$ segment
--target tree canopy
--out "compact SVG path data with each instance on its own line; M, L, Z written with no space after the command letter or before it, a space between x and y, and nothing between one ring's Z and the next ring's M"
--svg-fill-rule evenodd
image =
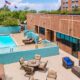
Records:
M0 8L0 25L8 26L12 25L10 26L15 25L19 25L19 21L22 22L24 22L26 18L26 14L29 13L36 13L36 10L27 10L30 8L26 7L24 10L16 11L10 11L10 10L5 4L3 8Z

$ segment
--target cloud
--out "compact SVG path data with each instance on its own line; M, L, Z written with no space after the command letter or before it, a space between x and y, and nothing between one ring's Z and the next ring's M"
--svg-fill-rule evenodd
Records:
M15 2L18 4L23 0L6 0L12 3L16 3ZM5 4L5 0L0 0L0 8L4 6Z
M10 2L14 2L19 3L23 1L21 0L9 0Z
M30 9L41 10L46 10L44 9L49 10L56 10L60 7L61 3L61 1L59 0L58 1L57 3L28 3L30 2L22 3L18 3L20 4L15 3L19 8L20 9L24 9L25 7L29 7Z
M13 3L12 4L12 5L8 7L13 10L14 10L14 5L15 5L19 8L16 10L22 10L26 7L29 7L30 9L41 10L56 10L60 7L61 3L61 0L58 0L58 2L50 3L45 2L47 3L32 3L25 1L27 2L23 3L22 0L8 0ZM3 6L5 2L2 0L0 2L0 7L2 7ZM1 6L1 4L2 4L2 5Z

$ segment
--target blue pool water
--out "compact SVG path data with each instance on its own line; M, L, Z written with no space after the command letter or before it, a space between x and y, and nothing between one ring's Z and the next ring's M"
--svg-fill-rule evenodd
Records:
M12 47L16 46L16 45L12 38L8 35L1 35L0 38L0 48L8 47Z

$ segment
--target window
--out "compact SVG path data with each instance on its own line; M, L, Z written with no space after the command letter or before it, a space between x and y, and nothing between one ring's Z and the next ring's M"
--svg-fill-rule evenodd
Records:
M65 40L68 41L70 40L70 37L67 35L65 35Z
M61 38L61 34L57 32L56 36L57 38Z
M65 37L65 35L63 34L61 34L61 39L64 39Z
M58 41L70 47L72 47L72 45L75 45L75 49L80 51L80 40L76 38L70 36L57 32L56 35L57 41Z
M45 28L39 27L39 33L45 35Z

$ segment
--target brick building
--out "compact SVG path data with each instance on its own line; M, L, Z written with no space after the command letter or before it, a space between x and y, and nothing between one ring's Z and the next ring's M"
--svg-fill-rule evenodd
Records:
M80 0L61 0L61 10L65 10L72 11L72 8L73 10L76 6L76 8L80 8Z
M80 59L80 16L76 15L77 16L67 15L61 15L45 14L28 14L27 17L27 25L29 30L35 29L35 32L39 34L43 39L47 39L53 42L57 42L60 48L74 56Z

